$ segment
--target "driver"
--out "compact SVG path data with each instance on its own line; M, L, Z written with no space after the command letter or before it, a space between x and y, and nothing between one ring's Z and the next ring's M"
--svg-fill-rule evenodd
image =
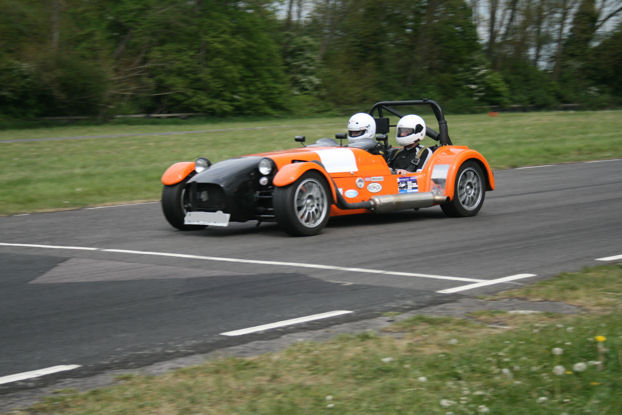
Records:
M369 139L375 140L376 125L373 117L366 113L356 113L349 119L347 127L348 132L347 136L349 144L353 144L360 143L362 140Z
M369 113L356 113L350 117L347 127L347 131L348 147L358 148L363 149L373 154L379 154L384 155L384 148L376 140L376 121Z
M411 172L420 171L424 166L432 150L420 144L420 141L425 137L426 131L426 125L424 120L420 116L413 114L402 117L398 122L396 128L396 138L397 142L401 147L389 155L387 162L393 174L397 174L404 175Z

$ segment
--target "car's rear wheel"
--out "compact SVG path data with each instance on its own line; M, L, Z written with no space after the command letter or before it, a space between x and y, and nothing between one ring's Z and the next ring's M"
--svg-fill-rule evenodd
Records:
M326 225L329 219L330 207L331 203L328 188L324 177L319 173L309 170L291 185L276 188L273 195L273 205L277 221L284 230L292 235L299 236L309 236L318 234Z
M174 185L165 185L162 192L161 204L163 213L168 222L174 227L181 230L196 230L206 228L202 225L187 225L183 222L187 211L188 197L185 187L188 178L183 181Z
M442 204L441 207L446 215L454 217L463 217L474 216L478 213L482 206L485 198L485 181L482 170L477 162L470 160L462 164L456 176L453 199L449 202Z

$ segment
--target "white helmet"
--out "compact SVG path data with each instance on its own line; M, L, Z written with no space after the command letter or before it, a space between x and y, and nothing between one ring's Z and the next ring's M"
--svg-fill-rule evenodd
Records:
M351 143L364 139L375 139L376 126L374 118L370 115L366 113L356 113L349 120L347 128L348 130L348 142Z
M399 145L404 146L410 145L423 139L426 133L426 125L424 120L418 115L411 114L403 117L398 121L396 131L396 139Z

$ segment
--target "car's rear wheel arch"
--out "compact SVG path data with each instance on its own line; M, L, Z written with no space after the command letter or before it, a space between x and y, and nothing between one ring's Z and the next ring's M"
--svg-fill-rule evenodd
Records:
M478 159L467 159L459 167L455 177L453 198L447 202L440 205L445 214L452 217L461 217L476 216L484 203L486 190L490 187L488 180L487 170Z

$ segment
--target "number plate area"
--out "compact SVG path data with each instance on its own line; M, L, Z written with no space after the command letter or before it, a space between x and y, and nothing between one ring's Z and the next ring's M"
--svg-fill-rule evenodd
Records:
M187 225L200 225L217 226L224 227L228 226L230 215L221 211L213 212L207 212L195 211L191 212L187 212L183 222Z

